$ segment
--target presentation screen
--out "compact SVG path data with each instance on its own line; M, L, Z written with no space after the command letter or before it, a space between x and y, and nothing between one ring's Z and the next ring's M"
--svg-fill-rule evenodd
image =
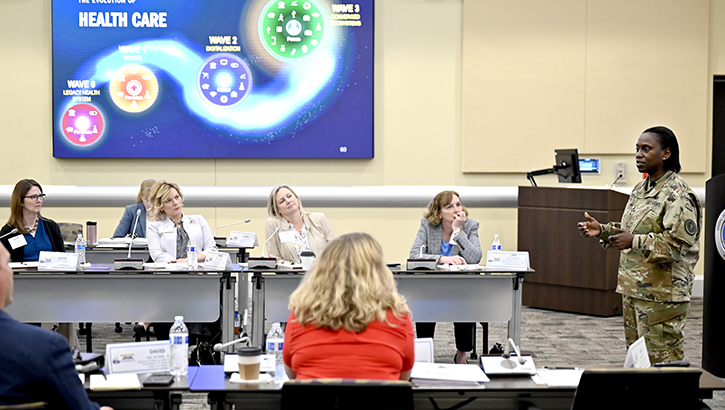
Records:
M52 0L53 84L53 153L58 158L373 158L373 36L374 0L340 3L323 0Z

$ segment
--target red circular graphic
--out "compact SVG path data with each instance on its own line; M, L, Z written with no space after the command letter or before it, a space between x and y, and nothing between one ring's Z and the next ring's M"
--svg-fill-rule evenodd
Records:
M81 146L88 146L92 145L102 137L104 129L104 120L102 115L97 108L89 104L78 104L71 107L64 113L62 121L62 130L67 140L74 145Z

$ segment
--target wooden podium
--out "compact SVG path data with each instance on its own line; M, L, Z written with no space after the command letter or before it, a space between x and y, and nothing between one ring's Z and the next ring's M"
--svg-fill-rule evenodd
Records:
M583 221L585 211L602 223L620 220L629 196L612 190L598 189L531 187L519 187L518 202L518 251L529 251L531 267L537 272L527 276L523 294L523 305L540 308L601 316L621 315L621 295L615 293L620 252L616 250L604 250L595 238L582 238L577 229L577 222Z

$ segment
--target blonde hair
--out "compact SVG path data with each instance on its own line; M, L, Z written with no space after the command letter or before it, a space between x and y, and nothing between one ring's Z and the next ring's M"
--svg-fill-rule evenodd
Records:
M285 184L281 184L274 187L270 193L267 205L267 212L270 217L276 217L283 218L279 212L276 201L276 195L280 189L285 188L289 190L298 200L299 210L302 216L304 212L301 201L298 196L291 187Z
M440 210L451 202L455 194L462 202L460 195L456 191L448 190L439 193L435 196L428 206L428 208L424 214L424 217L433 225L437 225L441 223L441 219ZM463 211L468 217L468 212L466 207L462 206Z
M136 203L140 203L142 202L144 197L149 197L152 186L157 182L153 179L147 179L141 182L139 193L138 191L138 193L136 199Z
M151 188L149 199L151 204L151 209L150 213L153 220L160 220L166 215L161 209L164 202L168 197L172 188L175 189L183 201L183 195L178 185L172 181L164 180L156 181Z
M388 309L398 318L410 313L404 297L399 294L392 273L384 263L381 245L368 233L349 233L336 238L329 243L318 257L312 270L306 274L302 282L290 297L289 309L293 311L298 322L303 326L310 323L319 328L334 330L344 329L351 332L362 333L371 322L378 321L390 324L387 319Z

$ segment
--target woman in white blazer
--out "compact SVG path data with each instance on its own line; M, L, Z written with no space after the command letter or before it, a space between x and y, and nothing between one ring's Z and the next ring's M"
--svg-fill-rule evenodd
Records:
M270 194L267 207L269 217L265 224L265 235L266 247L269 256L274 257L283 262L301 263L300 254L305 251L312 251L318 256L329 242L336 238L324 213L304 212L300 199L292 189L287 185L282 184L274 187Z
M150 196L152 221L148 222L146 235L148 240L149 253L154 262L186 262L186 246L190 239L194 239L197 249L197 258L200 263L206 259L206 254L211 251L218 252L211 229L202 215L184 215L183 210L183 194L176 183L162 179L153 185Z
M151 205L150 215L151 219L147 225L146 236L148 240L149 253L154 262L176 262L183 263L187 262L186 251L188 240L194 239L197 249L197 260L201 262L205 261L207 252L218 251L209 225L201 215L183 215L183 195L179 187L176 183L166 180L159 180L152 186L149 198ZM153 324L157 340L167 340L172 323L155 323ZM146 335L149 324L140 322L133 328L137 340ZM203 334L202 324L187 323L191 335L195 333ZM209 324L208 327L213 327L217 324Z

